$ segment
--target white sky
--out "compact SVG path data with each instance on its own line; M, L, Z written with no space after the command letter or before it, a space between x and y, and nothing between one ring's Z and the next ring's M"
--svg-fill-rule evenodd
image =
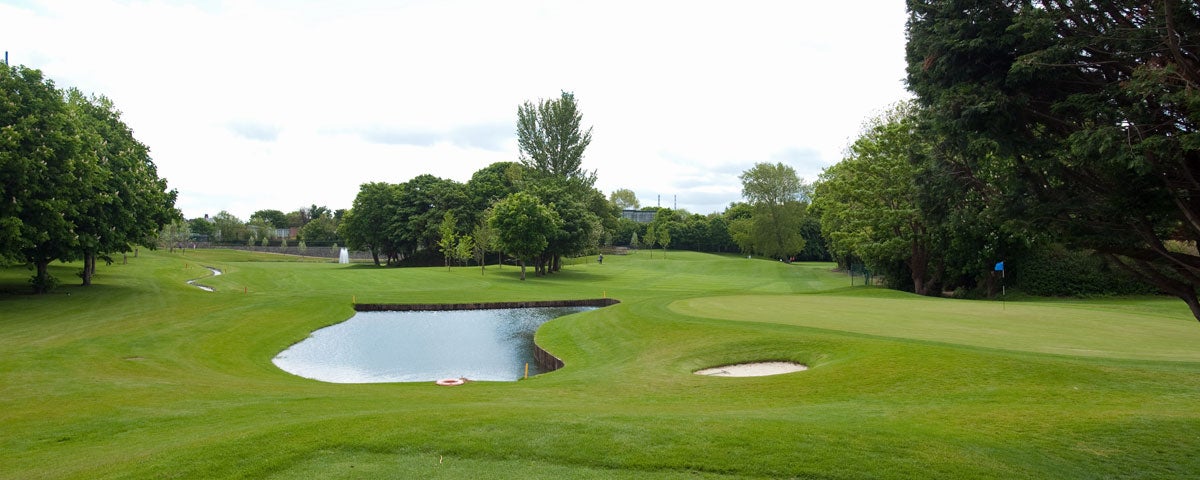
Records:
M739 174L758 162L785 162L811 183L824 167L836 163L864 120L908 95L904 89L904 4L901 0L797 1L340 1L0 1L0 49L8 51L10 62L40 69L57 84L111 97L137 138L149 146L160 175L180 192L177 205L188 219L227 210L245 220L257 209L293 210L314 204L349 209L361 183L376 181L400 183L424 172L465 183L472 173L496 161L516 161L515 114L522 101L556 97L561 90L574 91L586 124L595 127L583 167L598 171L597 187L607 194L620 187L635 191L643 205L677 206L699 214L720 211L741 197Z

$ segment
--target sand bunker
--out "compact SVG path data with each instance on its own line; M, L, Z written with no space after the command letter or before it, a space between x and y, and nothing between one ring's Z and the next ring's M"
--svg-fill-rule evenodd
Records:
M699 370L693 373L700 375L731 377L750 377L775 375L795 372L807 370L807 366L801 364L790 362L757 362L722 366Z

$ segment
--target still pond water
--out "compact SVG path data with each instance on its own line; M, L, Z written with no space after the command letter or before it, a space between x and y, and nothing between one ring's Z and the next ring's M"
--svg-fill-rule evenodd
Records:
M370 383L434 381L438 379L464 377L471 380L514 381L523 377L525 364L529 363L530 375L541 373L533 359L533 336L539 326L553 318L594 309L597 307L539 307L510 309L402 312L359 312L348 320L313 332L310 337L282 352L272 360L280 368L295 375L331 383Z

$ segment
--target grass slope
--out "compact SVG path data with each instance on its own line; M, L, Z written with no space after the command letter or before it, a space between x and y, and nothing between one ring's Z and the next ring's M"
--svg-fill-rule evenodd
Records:
M826 264L799 265L683 252L610 256L603 265L582 261L551 277L518 282L516 268L396 269L291 261L286 257L227 251L194 251L185 253L146 252L126 265L102 266L93 288L65 287L50 296L0 294L0 477L5 478L777 478L1157 478L1195 475L1200 426L1200 328L1178 301L1159 299L1072 301L975 302L920 298L875 288L851 287ZM620 305L554 320L538 331L538 343L566 360L568 368L519 382L479 382L453 388L422 384L331 385L289 375L275 368L270 358L311 331L352 316L351 302L458 302L584 298L618 297ZM810 371L773 377L721 378L692 376L694 369L748 360L791 360L810 364ZM22 291L28 270L0 269L0 291ZM201 280L218 291L205 293L184 281L209 275L201 266L220 268L226 274ZM78 266L56 266L55 275L71 279Z

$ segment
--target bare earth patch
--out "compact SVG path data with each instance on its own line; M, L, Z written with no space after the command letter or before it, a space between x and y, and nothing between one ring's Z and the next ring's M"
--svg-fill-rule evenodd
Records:
M790 362L758 362L754 363L747 363L722 366L699 370L693 373L700 375L732 377L747 377L766 376L783 374L807 370L809 368L802 364Z

